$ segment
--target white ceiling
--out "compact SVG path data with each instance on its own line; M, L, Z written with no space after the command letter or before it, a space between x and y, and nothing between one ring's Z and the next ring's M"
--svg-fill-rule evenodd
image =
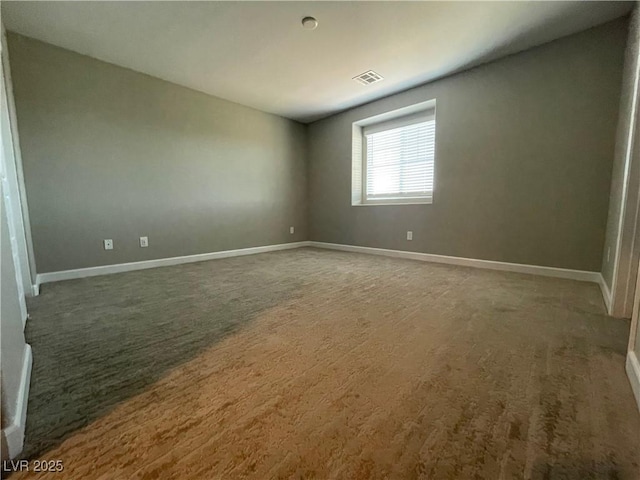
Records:
M258 109L306 122L418 85L460 70L564 36L619 17L630 11L632 2L242 2L28 2L2 1L2 20L8 30ZM383 81L365 87L351 78L371 68L385 77ZM303 29L300 22L308 14L319 20L319 27L313 31Z

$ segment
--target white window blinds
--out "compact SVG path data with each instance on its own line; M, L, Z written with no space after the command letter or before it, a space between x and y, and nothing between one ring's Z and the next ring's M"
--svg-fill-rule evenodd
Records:
M363 132L364 138L364 200L371 202L389 200L423 199L428 202L432 200L434 185L435 117L432 111L393 120L380 124L365 127Z

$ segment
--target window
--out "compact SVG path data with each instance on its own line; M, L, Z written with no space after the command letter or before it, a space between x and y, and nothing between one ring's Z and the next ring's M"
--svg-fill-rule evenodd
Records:
M410 113L406 109L354 123L353 193L352 204L357 205L429 203L433 202L435 150L435 113L434 102L429 102L430 108Z

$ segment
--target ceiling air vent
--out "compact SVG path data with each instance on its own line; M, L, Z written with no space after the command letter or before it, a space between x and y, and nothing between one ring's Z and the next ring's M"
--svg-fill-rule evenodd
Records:
M371 70L362 73L352 78L361 84L366 85L375 83L383 80L384 78L379 74Z

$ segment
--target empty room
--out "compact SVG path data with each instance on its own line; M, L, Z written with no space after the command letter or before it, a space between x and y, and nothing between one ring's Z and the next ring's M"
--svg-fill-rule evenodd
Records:
M637 2L171 1L1 1L1 349L2 477L13 479L429 479L639 480L640 474L640 10Z

